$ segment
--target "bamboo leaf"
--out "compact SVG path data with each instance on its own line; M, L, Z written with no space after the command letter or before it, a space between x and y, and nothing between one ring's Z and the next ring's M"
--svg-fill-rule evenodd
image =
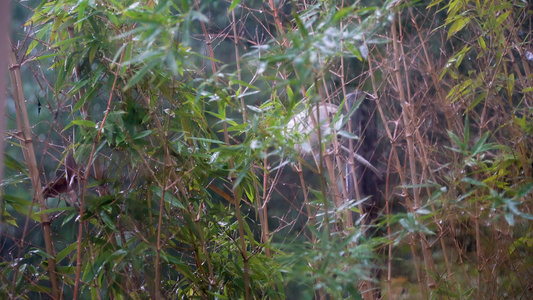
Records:
M230 13L240 4L241 0L233 0L228 10L228 13Z
M470 21L470 17L458 17L455 21L451 26L448 32L447 39L450 39L451 35L452 36L461 30L466 26L468 25Z

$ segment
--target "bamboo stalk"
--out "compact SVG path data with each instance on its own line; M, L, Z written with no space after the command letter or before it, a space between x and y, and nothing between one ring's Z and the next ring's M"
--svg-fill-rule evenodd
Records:
M245 292L245 299L247 300L251 299L250 284L248 255L246 246L244 228L244 223L240 207L241 198L237 194L235 191L232 191L233 200L235 205L236 219L237 217L239 235L240 249L241 255L243 260ZM223 122L223 128L226 145L230 146L229 136L226 122ZM235 170L234 169L234 164L233 159L230 158L229 161L230 170ZM234 184L236 180L236 177L233 171L231 171L230 176Z
M34 201L38 202L40 212L46 209L46 205L44 197L42 193L42 185L40 180L34 148L31 128L27 111L22 82L20 74L20 65L17 61L12 41L10 40L11 49L9 57L9 68L11 80L13 97L15 103L16 115L16 121L23 152L30 176L30 178L34 192ZM58 279L55 268L55 252L53 242L49 216L45 212L38 215L42 226L46 253L50 256L47 260L51 287L51 295L53 299L60 299L61 292ZM17 276L13 277L15 281Z
M342 178L345 195L347 195L346 187L346 177L351 176L355 191L356 202L359 203L358 207L362 221L361 223L364 234L366 232L367 218L364 214L363 204L361 202L361 194L359 189L358 180L355 170L355 159L353 155L349 155L347 163L350 165L351 174L344 174L345 178ZM373 288L373 284L367 280L361 281L362 291L362 295L365 300L374 298ZM348 94L346 90L345 74L344 71L345 69L344 56L341 56L340 61L340 76L343 96L346 98ZM352 213L348 211L346 218L346 226L353 227ZM355 153L355 147L354 142L351 138L349 141L349 153ZM352 122L347 122L348 126L348 130L350 133L354 133L355 128L352 128ZM345 109L348 113L350 109L348 101L345 101ZM344 49L344 36L341 36L341 49ZM344 22L340 21L341 32L344 32ZM346 199L349 197L343 197Z
M404 173L396 147L397 147L395 142L397 138L396 131L393 135L388 125L388 121L385 117L380 97L378 97L378 91L374 67L372 61L372 54L369 58L369 72L372 86L373 90L373 96L376 102L376 106L381 117L384 129L386 133L387 137L391 143L391 159L393 159L393 162L400 178L400 182L406 182L407 178L405 173ZM424 289L420 276L417 260L415 255L416 253L415 245L411 242L409 244L413 258L415 270L417 270L417 276L420 287L421 298L424 298ZM405 204L408 209L412 209L413 206L408 196L405 197ZM410 195L405 187L402 187L403 193L405 195ZM363 34L363 44L368 47L366 40L366 36Z
M9 35L10 21L10 5L11 1L2 1L0 4L0 40L6 40ZM7 66L9 50L4 45L4 48L0 49L0 70L4 70ZM4 170L3 166L4 152L4 140L0 138L0 182L3 182L3 178ZM7 82L7 77L5 71L0 74L0 91L4 92L6 90ZM0 116L4 116L7 99L7 95L4 93L0 98ZM4 133L5 128L6 124L6 120L2 119L0 122L0 132ZM4 211L3 208L3 201L0 201L0 211Z
M412 110L413 106L408 98L405 94L402 81L400 61L401 61L401 52L398 34L396 27L398 20L397 15L391 7L391 14L395 16L391 26L394 61L394 69L396 85L399 93L400 99L399 99L402 110L403 121L405 128L405 137L407 144L408 159L410 175L410 183L414 186L419 184L416 171L416 155L414 145L414 140L413 135L415 134L414 125L414 113ZM426 269L429 274L427 274L428 284L429 288L432 289L436 288L436 282L432 274L436 274L431 247L423 233L419 233L420 243ZM413 188L414 206L410 209L414 212L421 207L420 200L420 188Z
M87 187L87 181L82 177L81 183L82 187L80 201L79 214L80 218L79 219L77 247L77 255L76 276L74 292L73 299L77 299L80 285L81 281L81 271L82 261L81 263L83 229L84 223L83 218L85 198ZM104 128L104 126L111 110L111 105L113 97L113 93L115 90L120 68L124 55L125 50L122 50L120 59L118 65L116 69L116 74L109 96L106 112L102 121L100 128ZM90 170L101 133L104 131L100 129L93 143L92 149L85 170Z
M436 89L441 106L443 109L449 130L453 132L459 132L458 128L461 122L456 119L456 116L450 108L445 102L446 98L441 83L438 79L438 75L435 70L435 67L430 57L420 29L417 23L411 7L408 7L412 22L416 29L417 34L420 40L429 74ZM434 182L438 182L430 169L429 158L425 147L421 147L422 156L421 157L423 165L423 172L422 176L424 179L427 172ZM441 246L444 258L449 279L453 277L447 252L447 248L444 239L440 238ZM439 236L444 236L444 230L438 221L436 216L434 216L434 222L439 228ZM421 145L424 144L419 130L416 127L416 137ZM454 163L457 163L457 155L454 151L452 154ZM431 192L428 186L427 189L427 195L431 198ZM432 212L436 211L433 203L431 203Z
M162 189L159 205L159 212L157 229L156 244L156 257L155 264L156 268L155 277L155 289L154 293L156 299L162 299L161 290L161 252L163 247L162 242L161 235L162 237L163 216L165 204L165 194L167 190L167 185L166 183L168 179L167 173L168 171L166 162L163 166L163 173L166 178L163 178L162 182L161 191Z

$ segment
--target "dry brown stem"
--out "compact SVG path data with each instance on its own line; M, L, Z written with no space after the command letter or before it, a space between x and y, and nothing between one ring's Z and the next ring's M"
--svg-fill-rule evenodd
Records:
M38 204L40 212L47 209L44 197L42 191L42 186L41 182L33 144L33 137L27 111L22 82L20 74L20 64L17 60L13 44L10 40L11 50L9 60L9 66L12 88L13 98L15 103L17 127L22 148L34 192L34 199ZM45 213L41 213L39 216L43 230L46 253L51 257L47 259L50 278L51 288L51 297L54 299L59 299L61 294L58 278L55 267L55 254L49 216ZM14 280L17 280L17 276L18 266L15 272ZM20 248L23 247L24 238L22 238Z

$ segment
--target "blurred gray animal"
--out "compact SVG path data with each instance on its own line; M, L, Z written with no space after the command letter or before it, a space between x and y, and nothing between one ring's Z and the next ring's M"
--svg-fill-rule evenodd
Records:
M319 145L319 129L323 144L328 142L334 130L339 130L342 122L331 123L340 108L336 105L322 102L312 106L310 109L303 111L293 116L289 121L287 125L289 132L297 131L304 136L304 140L300 143L295 144L294 148L303 156L316 150ZM381 179L382 175L381 172L362 156L354 152L352 154L355 160L371 170ZM356 91L347 95L347 101L350 101L349 106L354 104L354 102L364 95L361 91ZM341 149L350 154L350 150L346 147L341 145ZM356 113L350 118L356 118Z

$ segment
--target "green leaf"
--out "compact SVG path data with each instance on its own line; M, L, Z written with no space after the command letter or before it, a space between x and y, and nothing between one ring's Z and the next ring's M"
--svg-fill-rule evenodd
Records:
M336 133L339 135L345 138L349 139L358 140L359 138L358 136L348 131L342 130L340 130Z
M92 63L96 54L99 49L99 45L100 46L98 42L94 42L89 44L90 49L89 54L89 62Z
M466 114L465 117L464 134L464 143L467 145L470 139L470 127L468 114ZM462 149L465 150L467 149Z
M474 101L468 106L467 111L468 112L473 109L482 101L486 98L487 93L488 92L484 91L477 96L476 97Z
M286 86L288 98L291 100L292 99L294 99L294 93L292 89L289 85Z
M238 187L244 178L248 175L248 171L250 167L250 163L248 160L243 168L238 174L236 179L234 182L233 188L234 190Z
M259 90L259 88L255 86L241 80L234 79L232 80L231 80L229 84L232 85L237 84L250 88L254 89Z
M59 94L59 91L64 87L65 83L65 79L67 75L67 72L73 71L70 68L70 59L69 57L65 63L64 61L64 67L59 67L59 70L58 74L56 78L55 88L55 92ZM64 60L58 60L57 64L58 63L62 62Z
M498 16L498 18L496 20L497 26L500 26L508 17L511 12L510 10Z
M96 126L97 125L93 122L88 120L73 120L72 123L76 125L88 127L95 128Z
M518 198L524 197L525 196L529 194L533 189L533 182L531 182L524 185L523 185L519 188L515 197Z
M78 14L77 19L76 29L79 30L83 24L82 23L82 19L83 19L85 15L85 11L87 4L88 6L89 1L80 1L78 6L77 9Z
M45 60L49 58L55 57L58 56L63 56L67 54L67 52L57 52L55 53L54 53L46 55L37 56L29 59L30 61Z
M228 12L232 12L235 7L240 4L241 0L233 0L228 10Z
M74 112L80 109L89 99L93 99L93 97L97 91L100 87L100 85L94 85L85 93L81 99L82 100L78 100L73 109Z
M35 254L41 256L43 258L49 259L53 259L54 257L45 252L43 249L33 249L28 252L31 254Z
M164 54L162 51L158 50L155 50L151 51L146 51L134 57L130 60L126 61L122 63L122 66L126 66L135 64L140 63L144 63L150 59L151 59L151 62L158 61L154 59L160 57ZM120 55L120 51L115 55Z
M169 191L165 191L164 196L164 200L170 207L174 207L182 209L186 209L186 208L180 200L176 197ZM153 186L149 189L154 193L160 198L161 198L163 192L161 188L157 186Z
M10 214L7 210L3 210L1 217L2 222L4 222L4 224L10 224L18 228L19 227L16 221L18 220Z
M180 257L178 257L174 256L169 253L162 251L161 253L161 257L180 272L180 274L193 281L198 279L198 276L193 273L190 266L182 262Z
M346 16L352 13L353 12L353 8L351 7L345 7L336 12L334 16L333 17L333 22L337 22L344 18Z
M72 210L64 219L61 225L62 226L63 226L68 223L73 219L76 217L80 216L79 215L77 211L78 210Z
M28 56L31 52L40 42L43 38L46 33L49 32L49 28L50 28L52 24L50 22L47 26L46 24L43 28L42 27L35 37L31 43L26 51L26 56Z
M300 17L295 11L293 14L294 21L296 22L298 28L298 32L304 39L308 37L309 33L307 29L300 18Z
M133 76L130 79L124 88L125 91L129 90L132 87L136 84L142 79L143 79L145 75L155 67L159 62L157 60L153 60L148 64L146 65Z
M508 99L512 99L512 96L514 91L515 81L514 74L510 74L507 81L507 93Z
M522 88L522 93L526 93L533 92L533 87L527 87L523 89Z
M220 144L225 144L225 142L218 140L204 138L194 137L188 137L189 139L194 140L202 141L211 143Z
M485 41L482 36L479 36L478 39L478 43L482 49L482 50L486 50L486 45Z
M485 183L481 182L469 177L464 177L466 178L462 178L461 181L464 182L477 186L486 187L488 187Z
M458 17L449 29L447 39L448 39L456 33L461 30L466 26L468 25L470 21L470 17Z
M76 249L77 249L77 242L74 242L61 251L56 255L56 261L59 262L67 256L73 251Z
M400 185L400 187L405 188L411 189L412 188L422 188L429 187L438 188L440 189L441 187L442 186L436 183L425 183L425 184L407 185Z
M66 47L67 47L78 40L79 40L85 37L82 36L78 36L80 37L76 37L68 39L67 39L57 42L50 46L53 48L56 48L61 46L65 46L63 49Z
M72 211L77 210L72 206L68 207L59 207L47 209L34 213L36 214L34 215L47 214L55 212Z
M101 211L100 214L100 216L103 222L106 224L107 228L113 231L116 231L116 228L115 223L105 211Z
M174 76L183 75L183 71L179 60L176 60L175 56L174 56L173 52L169 52L165 59L167 63L169 69Z
M5 167L17 172L22 173L28 177L29 177L29 174L26 165L21 163L8 153L4 153L4 163Z
M508 212L504 213L504 216L509 225L512 226L514 225L514 216L511 212Z
M459 137L452 132L448 130L447 131L447 132L449 136L456 145L464 152L466 149L466 144L461 141Z
M106 14L109 20L116 26L120 25L119 24L119 22L114 12L107 12Z
M133 140L140 139L145 138L143 137L149 136L152 132L152 130L147 130L142 132L141 132L136 135L132 138Z
M482 150L486 150L486 148L482 147L485 143L490 133L489 132L485 132L476 143L472 148L472 150L471 151L474 156L480 153L481 153Z

